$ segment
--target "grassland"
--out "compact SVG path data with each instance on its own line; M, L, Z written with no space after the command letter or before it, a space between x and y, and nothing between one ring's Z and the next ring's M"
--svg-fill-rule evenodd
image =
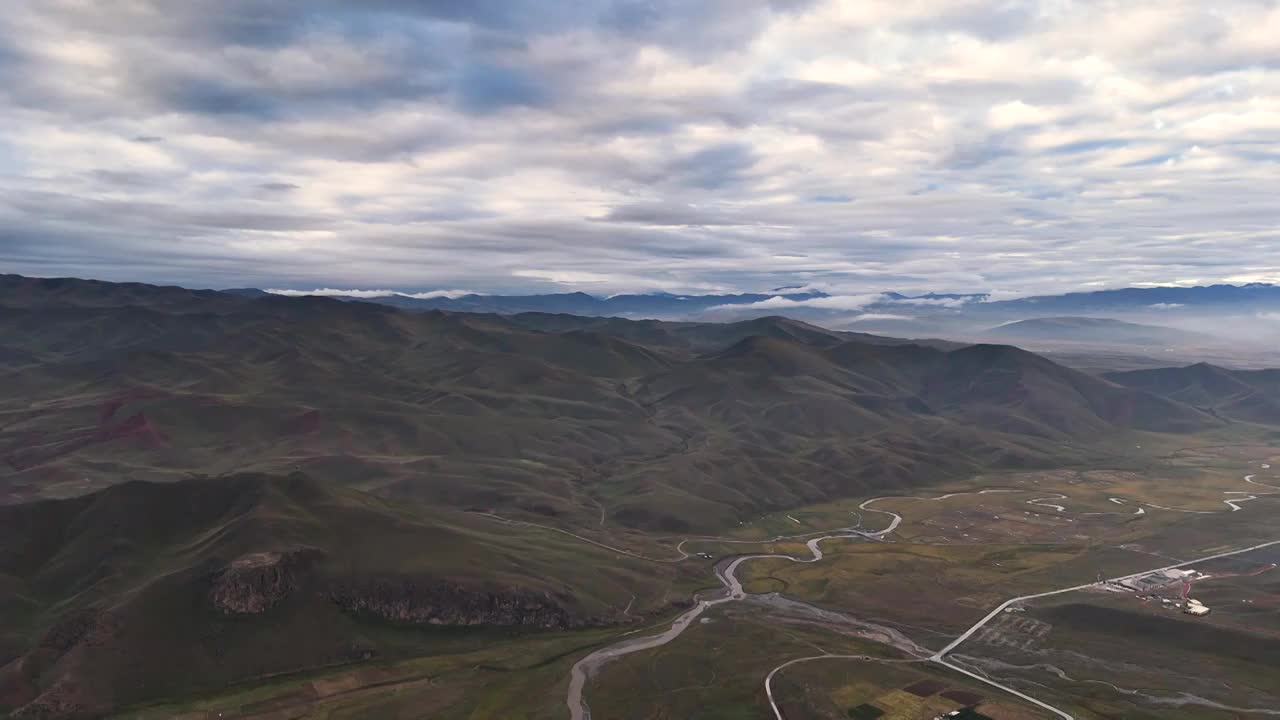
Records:
M936 649L1004 598L1115 575L1277 536L1275 497L1261 496L1233 512L1224 501L1254 491L1240 477L1280 458L1276 429L1233 417L1230 398L1192 403L1113 384L1008 346L934 347L871 341L777 318L725 325L682 325L405 312L317 298L194 298L148 306L135 287L123 303L58 305L37 299L0 312L0 331L14 347L0 358L0 376L15 392L0 401L0 635L0 707L15 707L45 693L84 716L125 708L123 716L562 718L568 667L593 649L666 622L699 591L720 588L711 568L731 556L761 552L809 558L804 540L850 527L876 534L901 516L892 533L826 542L820 563L757 559L740 566L749 590L810 603L808 620L787 616L778 597L724 604L670 644L608 664L586 691L598 718L765 717L761 680L780 663L817 652L909 659L824 623L822 612L845 613ZM941 668L850 660L796 664L779 675L778 692L793 715L823 717L870 705L904 716L943 709L900 694L920 678L967 686ZM1089 631L1135 614L1115 597L1036 609L1011 629L1021 651L1108 652L1107 635ZM1203 585L1206 599L1240 608L1203 624L1242 648L1274 631L1271 577ZM232 586L233 607L213 601L238 562L262 555L276 563ZM1134 681L1178 663L1216 662L1204 649L1171 645L1165 659L1134 672ZM1143 703L1089 693L1099 718ZM239 482L221 474L245 469L271 475L277 482ZM1220 665L1265 692L1263 682L1227 658ZM1153 655L1127 635L1125 664ZM1021 683L1053 683L1054 672L1031 667ZM1027 714L1016 704L991 708L991 717ZM1047 691L1055 702L1074 703L1064 685Z
M872 506L903 514L904 522L886 541L828 541L823 562L806 565L764 558L744 564L739 574L753 593L774 592L893 627L927 647L937 648L1007 597L1145 569L1277 534L1272 498L1262 497L1234 513L1224 506L1210 514L1150 510L1137 517L1108 498L1212 509L1243 475L1280 456L1275 446L1217 446L1213 440L1148 459L1148 469L1044 471L979 476L938 491L970 492L994 486L1018 492L958 495L946 500L886 500ZM438 646L430 655L285 678L224 697L150 709L137 717L160 717L173 712L224 712L226 717L418 717L425 711L442 718L560 718L569 665L631 629L510 638L497 644ZM587 697L596 718L769 718L761 686L767 671L788 660L824 653L869 655L887 660L909 659L887 648L810 624L791 622L750 603L711 613L671 644L608 664L588 687ZM1230 713L1202 705L1157 709L1100 685L1057 684L1039 654L1056 647L1053 664L1073 677L1098 670L1069 665L1072 657L1120 652L1107 674L1151 691L1153 676L1207 663L1216 664L1222 677L1256 685L1255 700L1269 690L1264 678L1230 660L1124 633L1090 631L1102 621L1064 601L1065 610L1031 610L1025 616L1054 628L1026 650L974 640L961 649L962 663L1007 663L990 671L1084 717L1228 717ZM895 717L916 717L942 709L942 701L906 698L902 689L925 676L976 692L986 698L981 712L993 718L1032 718L1039 712L933 666L834 659L796 665L779 674L776 693L792 717L834 717L867 703ZM1227 634L1205 642L1241 645L1235 632L1258 642L1277 629L1279 573L1205 582L1195 592L1213 605L1240 608L1213 615L1210 627ZM805 535L853 523L860 500L818 505L750 520L729 537L750 541L786 532ZM716 556L762 552L807 556L802 540L730 543L691 538L682 548ZM1119 611L1132 612L1132 597L1104 595L1087 599ZM648 538L635 545L654 552L674 548L678 538ZM1025 502L1055 493L1066 495L1062 511ZM673 596L700 587L696 573L665 591ZM555 537L571 546L581 541L547 529L525 526L522 532ZM713 561L694 557L690 568L706 572ZM1223 563L1217 570L1224 576L1247 566ZM864 513L866 529L879 529L873 513ZM1200 697L1234 698L1205 690ZM1174 485L1173 501L1162 489Z
M502 640L494 637L472 636L452 647L440 646L434 654L396 662L363 664L356 667L299 674L247 686L242 690L205 698L129 708L113 716L122 720L158 720L162 718L264 720L303 717L348 720L390 718L501 719L544 720L563 716L563 694L569 667L579 654L614 641L630 630L616 629L552 634Z
M937 679L943 687L977 692L980 697L990 696L971 682L930 665L909 661L880 645L859 641L817 626L775 623L755 612L737 609L713 613L672 643L642 656L630 656L607 666L596 679L588 697L594 718L605 720L649 720L702 717L711 720L766 720L774 717L764 694L764 678L773 668L790 660L824 654L867 656L867 661L834 658L793 665L777 674L774 695L787 718L847 718L849 710L861 704L875 702L890 704L902 688L924 679ZM962 705L938 696L915 707L954 709ZM1035 711L1020 708L1017 718L1040 718ZM923 714L900 712L894 719L913 720Z

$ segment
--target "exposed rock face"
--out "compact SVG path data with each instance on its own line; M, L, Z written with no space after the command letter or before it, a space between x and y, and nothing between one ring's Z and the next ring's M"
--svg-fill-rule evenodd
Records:
M550 595L515 589L474 589L445 581L417 580L409 578L381 578L369 580L346 581L334 584L330 592L331 599L346 611L373 615L393 622L455 626L514 626L559 629L586 624L573 618L569 612Z
M233 561L216 576L210 594L210 599L216 608L227 614L262 614L301 588L304 574L310 569L316 551L298 550L290 552L263 552L247 554Z
M292 596L318 592L347 612L373 616L393 622L418 625L426 624L448 626L492 626L560 629L588 624L589 620L573 617L562 600L549 594L518 588L468 586L442 579L392 576L360 577L326 580L317 566L321 553L310 548L283 552L275 551L249 553L234 560L216 574L209 592L210 603L227 615L255 615L264 613Z

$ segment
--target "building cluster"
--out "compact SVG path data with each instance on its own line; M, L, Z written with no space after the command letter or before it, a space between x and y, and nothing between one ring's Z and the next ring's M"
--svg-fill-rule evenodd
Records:
M1208 578L1207 574L1195 570L1165 569L1117 581L1104 583L1104 588L1116 592L1132 592L1147 600L1157 600L1165 607L1198 617L1210 614L1210 608L1198 600L1187 597L1191 582ZM1162 596L1157 592L1171 587L1178 587L1182 592L1176 597Z

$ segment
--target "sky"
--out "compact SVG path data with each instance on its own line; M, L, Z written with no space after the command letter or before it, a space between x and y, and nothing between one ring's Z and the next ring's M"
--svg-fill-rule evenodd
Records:
M410 292L732 292L801 285L848 297L883 290L1036 294L1153 284L1280 282L1280 2L1273 0L580 0L10 0L0 15L0 271L218 287L392 289Z

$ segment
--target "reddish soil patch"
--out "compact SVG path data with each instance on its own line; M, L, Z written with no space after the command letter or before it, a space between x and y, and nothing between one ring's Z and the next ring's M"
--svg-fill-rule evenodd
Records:
M907 692L920 697L928 697L937 693L947 687L943 683L933 680L921 680L902 689Z
M307 434L316 432L319 428L321 424L321 413L317 410L311 409L304 412L300 415L290 419L285 423L284 432L288 434Z
M112 420L118 411L128 403L158 397L163 397L166 393L145 389L131 389L110 399L101 405L100 409L99 424L103 425Z
M167 439L149 420L141 411L112 426L101 428L93 434L93 441L100 442L122 439L133 439L144 447L159 447L167 444Z
M144 448L154 448L166 446L168 439L164 434L154 427L141 411L113 425L101 425L95 429L76 431L52 438L44 434L25 443L15 443L5 455L5 461L15 470L20 471L35 467L65 456L90 445L119 440L130 440Z
M118 397L103 404L100 411L99 422L100 426L110 421L118 410L125 404L126 398L122 397Z

